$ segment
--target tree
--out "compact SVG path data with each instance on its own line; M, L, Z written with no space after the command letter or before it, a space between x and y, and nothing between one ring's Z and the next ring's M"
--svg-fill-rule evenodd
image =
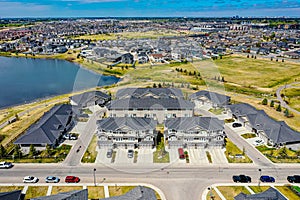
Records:
M285 109L284 114L285 117L289 117L290 115L289 110L287 109Z
M36 150L33 144L30 145L29 153L29 157L31 157L31 158L36 155Z
M18 114L15 114L15 118L17 122L19 119L19 118Z
M157 86L154 82L153 87L153 88L157 88Z
M158 88L162 88L162 86L160 82L158 85Z
M277 109L276 107L276 111L281 112L282 111L281 106L281 104L278 104Z
M0 146L0 158L4 158L5 157L7 153L5 148L4 148L2 144Z
M265 97L262 102L262 105L267 105L268 103L268 101Z
M222 75L222 80L220 81L225 82L225 79Z
M20 149L19 145L15 145L14 148L14 150L13 155L15 159L17 157L20 158L22 157L22 153Z
M274 102L275 101L271 100L270 105L270 107L274 107Z

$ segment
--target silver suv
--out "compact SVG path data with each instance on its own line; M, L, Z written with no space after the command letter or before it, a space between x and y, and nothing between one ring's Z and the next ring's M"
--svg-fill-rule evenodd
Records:
M128 154L128 158L133 158L134 151L130 149L129 148L128 152L127 156Z

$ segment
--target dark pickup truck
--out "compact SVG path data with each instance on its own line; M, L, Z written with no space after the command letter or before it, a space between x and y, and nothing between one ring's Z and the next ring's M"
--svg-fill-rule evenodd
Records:
M287 179L290 183L300 183L300 175L296 175L292 176L288 176Z
M234 175L232 178L234 182L246 183L250 183L251 181L251 177L244 175Z

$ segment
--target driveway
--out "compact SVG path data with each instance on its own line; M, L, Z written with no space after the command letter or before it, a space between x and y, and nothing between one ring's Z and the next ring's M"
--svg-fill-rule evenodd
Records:
M121 149L114 149L114 151L116 151L115 164L132 164L134 159L135 158L129 158L127 157L127 153L128 149L123 149L119 148Z
M135 151L138 151L138 155L137 162L139 164L152 164L153 162L153 152L156 150L154 149L139 149Z
M170 162L171 164L180 163L186 163L186 160L184 159L179 159L178 150L179 149L175 148L173 149L168 149L167 151L169 152Z
M80 134L83 133L87 124L87 122L77 122L76 124L70 132L72 133L76 133Z
M226 157L224 153L225 151L225 149L209 149L209 153L210 153L212 159L212 163L215 164L227 164L228 162Z
M189 149L188 151L191 165L192 164L208 164L209 162L206 155L206 150L204 149Z
M101 149L100 150L97 146L97 151L98 153L96 158L95 163L99 164L103 164L106 165L111 164L111 159L113 158L107 158L106 153L107 155L107 150L109 150L105 148Z

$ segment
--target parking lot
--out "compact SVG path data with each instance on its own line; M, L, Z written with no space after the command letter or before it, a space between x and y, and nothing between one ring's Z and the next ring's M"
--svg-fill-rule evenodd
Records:
M225 152L225 149L210 149L209 152L211 156L212 160L212 163L217 164L227 164L228 162L224 152Z
M153 163L153 152L156 150L154 149L138 149L137 152L138 150L138 154L137 163L140 164L149 164Z
M97 148L98 153L96 159L95 163L102 164L111 164L111 162L112 158L107 158L106 153L107 155L107 150L109 149L99 149Z
M189 149L188 152L189 153L190 163L195 164L208 164L209 162L206 155L206 150L204 149Z

